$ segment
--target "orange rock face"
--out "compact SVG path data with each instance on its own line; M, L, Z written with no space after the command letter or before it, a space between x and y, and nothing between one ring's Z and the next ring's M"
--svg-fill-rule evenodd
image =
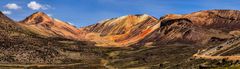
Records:
M62 37L72 39L77 39L77 41L80 37L80 33L78 29L76 27L69 24L65 22L61 21L60 20L49 17L49 16L42 12L38 12L36 13L35 13L28 17L24 20L19 23L18 24L27 29L31 31L44 36L53 37Z
M157 19L151 16L144 14L142 15L129 15L116 18L109 19L90 26L84 27L82 28L86 31L90 33L86 35L88 39L95 41L100 45L98 46L128 46L129 44L133 44L144 38L146 36L152 32L156 29L157 29L158 25Z

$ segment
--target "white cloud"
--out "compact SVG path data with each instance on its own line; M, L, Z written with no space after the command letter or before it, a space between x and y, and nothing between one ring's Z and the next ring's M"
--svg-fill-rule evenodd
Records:
M36 2L37 1L31 1L31 2L27 4L28 8L32 9L33 10L38 10L43 9L44 10L48 9L49 5L46 5L46 6Z
M8 3L10 4L5 4L7 5L3 6L9 9L14 9L15 10L20 9L22 8L18 5L14 3Z
M12 12L10 11L2 11L2 13L8 15L12 14Z

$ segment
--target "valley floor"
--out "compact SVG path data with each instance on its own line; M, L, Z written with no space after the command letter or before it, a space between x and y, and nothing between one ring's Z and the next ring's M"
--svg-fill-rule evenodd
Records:
M64 49L63 53L68 57L64 60L68 60L67 63L61 63L55 64L57 63L39 64L16 64L12 63L6 64L0 64L0 68L7 68L5 69L11 68L20 69L24 68L49 69L77 69L81 68L102 69L118 69L116 68L123 69L129 68L146 69L159 69L163 68L170 69L195 69L210 68L229 67L232 65L237 65L239 62L226 61L221 59L210 60L208 59L195 59L191 56L197 53L198 49L202 49L205 48L201 46L183 45L185 44L178 45L174 44L172 45L168 45L153 47L142 47L137 49L135 48L108 48L89 46L78 46L62 47L58 47Z
M197 51L197 46L187 46L182 45L178 46L174 45L174 46L169 45L169 46L149 47L143 47L138 49L126 48L103 48L87 47L85 46L77 48L68 48L66 52L67 52L69 60L73 60L73 59L78 61L80 62L76 62L76 61L71 63L71 61L67 63L57 64L8 64L0 64L1 68L39 68L46 69L44 68L56 69L63 68L61 69L70 68L104 68L102 69L109 68L113 68L111 69L118 68L141 68L145 69L152 68L169 68L173 67L182 68L179 65L185 61L189 61L192 55L196 53ZM193 65L193 67L198 68L198 65ZM99 51L100 52L102 53L100 55Z

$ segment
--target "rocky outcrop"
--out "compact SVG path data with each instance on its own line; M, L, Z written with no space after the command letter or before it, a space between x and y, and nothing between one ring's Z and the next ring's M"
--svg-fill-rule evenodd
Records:
M203 50L200 50L197 54L197 55L201 55L216 56L237 56L239 53L240 44L239 46L240 40L240 38L238 37L236 38L232 38L228 40L227 41L222 43L218 45L209 47Z
M61 21L57 19L50 17L44 13L42 12L37 12L28 17L24 20L19 23L18 24L25 28L26 29L27 29L33 32L44 36L51 37L61 37L65 38L78 40L80 38L80 34L78 29L74 26L71 25L66 22Z

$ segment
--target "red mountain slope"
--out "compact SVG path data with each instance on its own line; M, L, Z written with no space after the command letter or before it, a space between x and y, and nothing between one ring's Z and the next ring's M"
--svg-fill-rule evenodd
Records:
M86 38L93 41L97 42L99 46L128 46L129 44L133 44L137 42L142 39L157 28L158 26L157 19L151 16L144 14L142 15L129 15L116 18L108 19L93 25L81 28L83 30L88 32L88 34L86 34Z
M37 12L28 17L24 20L19 23L18 24L25 28L29 30L31 30L31 31L44 36L53 37L62 37L72 39L79 39L80 37L79 31L76 27L71 25L67 23L54 18L50 17L44 13L42 12Z

